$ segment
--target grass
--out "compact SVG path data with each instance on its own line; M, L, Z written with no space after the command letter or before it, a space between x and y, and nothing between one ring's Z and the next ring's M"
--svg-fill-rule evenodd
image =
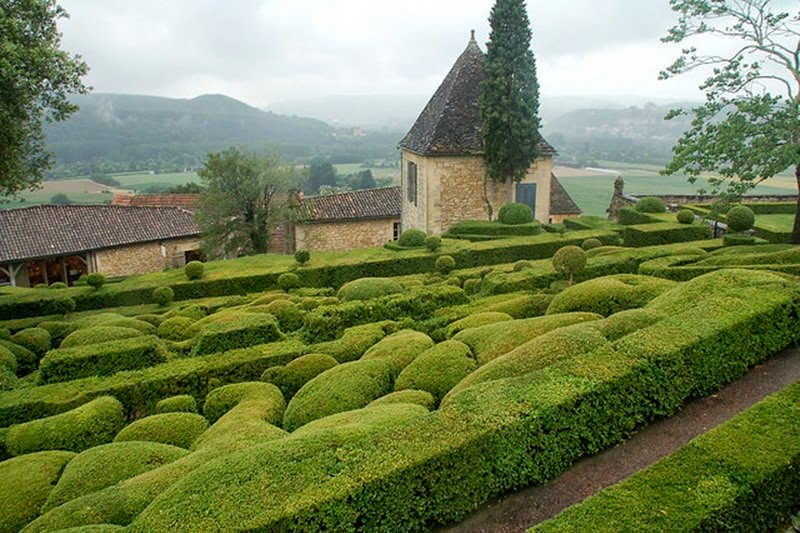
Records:
M761 214L756 216L756 226L774 232L791 232L795 216L792 214Z
M130 189L138 191L142 191L152 187L161 187L163 188L200 182L196 172L181 172L179 173L155 174L145 173L114 175L113 176L120 184L122 189Z
M375 180L379 181L383 179L390 179L392 184L395 185L399 184L400 176L400 170L398 166L397 168L369 168L371 171ZM364 167L359 163L353 163L351 164L338 164L334 165L339 176L345 176L349 174L355 174L368 169Z

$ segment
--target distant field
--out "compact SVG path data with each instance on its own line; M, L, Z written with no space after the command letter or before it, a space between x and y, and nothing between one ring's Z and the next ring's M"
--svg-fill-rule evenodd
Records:
M369 168L376 180L385 179L391 179L393 185L399 185L400 181L400 168ZM337 171L338 175L342 176L357 173L367 169L359 163L354 163L352 164L338 164L334 165Z
M165 188L189 183L200 182L199 178L195 172L183 172L179 173L155 174L148 173L113 175L113 177L120 183L122 188L139 191L143 191L155 187Z

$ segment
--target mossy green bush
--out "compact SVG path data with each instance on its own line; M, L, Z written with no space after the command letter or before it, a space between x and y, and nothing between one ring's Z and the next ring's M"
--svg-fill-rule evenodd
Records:
M118 442L97 446L82 452L70 461L42 506L42 513L75 499L160 467L186 456L189 452L183 448L156 442L146 442L142 441Z
M128 370L134 370L167 362L168 355L164 343L154 336L141 336L132 338L51 350L40 362L39 383L51 383L74 380L91 376L105 376Z
M406 329L397 332L383 338L365 352L361 359L362 361L378 359L388 361L394 366L396 373L400 372L420 354L434 345L433 340L426 334L413 330Z
M442 255L436 258L435 267L436 271L442 274L447 274L456 268L456 261L452 256L448 255Z
M175 341L181 341L186 340L192 337L190 333L190 328L193 324L195 320L182 316L175 316L166 319L158 325L157 334L159 338Z
M208 428L208 421L202 416L196 413L178 412L155 414L134 421L121 430L114 438L114 442L142 441L159 443L189 449L194 441Z
M85 283L94 289L98 290L105 284L106 280L105 276L102 273L97 272L85 275Z
M501 224L512 225L517 225L531 223L534 219L532 210L528 205L520 203L509 203L502 205L498 213L498 219Z
M603 317L594 313L566 313L505 322L501 322L464 330L455 335L453 339L464 343L468 346L480 365L484 364L547 332L566 326L583 322L597 320Z
M187 394L177 395L160 400L156 405L156 413L160 414L165 413L179 412L194 413L198 413L197 403L194 397Z
M663 279L633 274L621 274L592 279L572 286L554 296L545 314L555 314L578 311L596 313L606 317L623 310L642 307L652 299L675 286L675 282Z
M168 286L162 286L154 289L152 295L153 301L158 305L163 307L168 305L173 302L174 298L174 292L172 288Z
M553 266L556 271L565 273L569 275L569 283L572 284L574 279L574 275L581 271L587 265L587 259L586 252L578 246L569 245L561 248L555 253L552 259Z
M581 248L585 251L601 247L604 244L598 239L594 238L585 239L581 245Z
M437 402L432 394L423 390L401 390L393 392L381 397L367 405L367 408L384 405L399 404L409 404L418 405L430 411L435 409Z
M0 351L0 391L4 391L11 390L17 387L19 383L19 380L13 370L7 366L4 365L2 360L4 355ZM0 449L0 459L2 459L3 455L2 451Z
M536 294L526 294L518 296L510 296L501 301L490 304L482 308L486 312L498 312L507 314L515 319L530 318L544 315L549 304L552 299L552 295L541 293Z
M399 391L408 389L428 391L433 396L437 405L446 394L457 384L476 369L477 365L467 345L459 341L449 340L438 344L423 353L402 371L395 382L395 390Z
M341 337L335 340L313 344L308 346L308 351L314 353L320 353L329 355L335 359L340 363L354 361L358 359L372 346L386 336L385 323L372 323L352 327L345 330Z
M40 358L47 351L51 348L51 336L48 330L38 327L34 327L21 330L12 336L11 341L31 351Z
M59 479L64 468L77 454L64 451L45 451L26 455L0 462L0 522L0 531L10 533L17 532L41 514L41 509Z
M655 218L643 212L641 212L631 206L626 206L619 209L618 214L618 223L625 226L647 224L656 222Z
M752 235L736 233L730 233L723 236L723 246L750 246L756 244L756 237Z
M69 288L67 284L63 282L54 282L50 284L48 288L57 290L60 289L64 289Z
M60 348L70 348L108 342L107 341L128 339L142 336L145 334L137 329L127 327L113 326L91 326L77 330L66 337L61 343Z
M274 316L267 314L265 315L249 315L243 316L234 321L230 321L207 324L201 328L192 352L193 356L222 352L255 345L271 343L281 340L284 336L280 330L278 321Z
M513 270L516 272L519 272L524 270L528 270L533 268L533 266L531 262L526 260L521 260L516 262L515 262Z
M269 314L275 316L278 320L281 331L288 332L294 331L302 327L306 311L299 305L288 300L285 299L281 300L275 300L264 306L264 311Z
M203 263L199 261L194 260L187 263L184 267L184 273L188 280L200 280L203 276L205 267Z
M478 327L499 322L514 320L511 316L505 313L493 311L489 311L471 314L464 318L454 321L445 328L445 334L448 339L461 331L466 329Z
M676 219L678 223L685 224L692 224L695 219L695 214L692 210L688 209L680 209L676 215Z
M293 289L298 288L302 286L300 279L298 275L292 272L287 272L280 275L277 279L277 284L279 288L287 292Z
M283 394L277 386L266 382L252 381L225 385L211 391L206 398L203 408L203 413L210 423L214 423L228 411L243 401L257 401L268 403L270 407L263 412L263 419L272 424L279 424L283 418L284 411L286 404Z
M3 367L9 370L12 374L16 374L18 366L16 357L11 351L4 347L0 345L0 367Z
M411 228L402 232L398 240L398 244L403 247L424 247L427 236L425 232L419 229Z
M337 413L362 408L374 400L392 391L396 369L392 363L379 359L373 359L340 364L318 375L303 386L291 400L286 409L283 420L283 428L291 432L312 421Z
M0 328L0 340L10 340L11 338L11 334L8 328Z
M729 230L736 232L743 232L752 228L755 223L755 215L752 209L743 205L739 205L731 208L725 215L725 221Z
M427 237L426 236L425 245L426 249L431 252L436 252L440 248L442 244L442 238L436 235L432 235Z
M61 320L49 320L38 323L37 327L47 330L50 334L51 346L58 347L65 337L77 330L80 326L74 323Z
M292 398L303 385L321 373L339 364L332 356L324 354L307 354L296 359L284 366L277 366L269 368L262 373L261 379L278 387L286 399Z
M45 450L63 450L79 452L98 445L110 442L124 425L123 405L111 396L103 396L64 413L11 426L6 435L5 444L8 452L12 457Z
M640 199L635 205L636 212L645 213L662 213L666 212L666 203L661 199L657 197L646 197Z
M297 250L294 254L295 261L303 267L310 259L310 251L303 249Z
M229 410L208 428L193 444L192 451L217 456L284 438L289 434L268 421L275 414L275 401L268 399L244 399Z
M26 348L9 341L0 340L0 347L12 353L14 356L16 362L14 366L15 372L22 376L23 376L37 369L39 359L35 354ZM8 361L7 355L6 360Z
M615 341L629 334L654 324L665 317L653 310L639 308L641 309L629 309L617 312L611 315L604 320L600 327L601 332L609 341Z
M670 222L659 222L649 224L626 227L623 232L623 239L626 247L635 247L654 246L682 242L698 241L711 238L711 231L709 226L705 224L682 224Z
M389 403L336 413L307 423L293 432L290 438L306 438L311 435L329 432L369 434L376 431L380 431L403 425L414 419L428 414L428 410L419 405L406 403Z
M344 302L358 300L367 300L398 293L404 292L403 286L396 280L392 278L362 278L345 283L337 292L337 297Z

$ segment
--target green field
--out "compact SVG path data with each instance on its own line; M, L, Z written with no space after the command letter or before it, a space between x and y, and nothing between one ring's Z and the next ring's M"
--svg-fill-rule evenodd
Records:
M115 175L111 176L118 181L123 189L128 189L138 191L144 191L155 187L164 188L199 182L199 178L196 172L183 172L179 173L156 174L144 173Z
M399 185L400 175L400 168L369 168L371 171L375 180L378 181L384 179L392 179L391 183L395 185ZM334 165L338 175L341 177L350 174L355 174L367 169L359 163L353 163L351 164L338 164Z

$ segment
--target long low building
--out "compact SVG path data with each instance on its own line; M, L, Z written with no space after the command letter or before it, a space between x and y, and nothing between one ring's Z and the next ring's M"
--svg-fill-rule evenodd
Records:
M172 207L142 207L111 205L42 205L0 211L0 284L9 284L23 287L60 281L70 285L83 274L99 272L111 277L156 272L168 268L181 267L188 261L199 257L200 233L191 213L183 209Z

